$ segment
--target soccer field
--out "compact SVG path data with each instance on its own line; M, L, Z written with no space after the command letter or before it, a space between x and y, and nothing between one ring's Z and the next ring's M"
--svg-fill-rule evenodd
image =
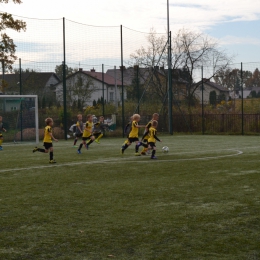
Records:
M157 160L150 160L149 156L135 157L133 145L128 148L123 156L119 152L124 139L120 138L103 138L100 145L92 143L89 150L82 148L82 154L78 155L72 145L73 140L54 143L54 154L57 164L50 166L48 154L32 153L33 145L3 143L4 150L0 152L1 167L0 172L0 259L73 259L77 260L92 259L260 259L260 141L258 136L177 136L160 136L163 142L157 144ZM161 149L166 144L170 150L168 154L163 154Z

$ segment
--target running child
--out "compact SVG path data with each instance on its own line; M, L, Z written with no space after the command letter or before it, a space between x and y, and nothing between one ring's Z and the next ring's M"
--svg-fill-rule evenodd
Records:
M44 134L43 145L45 149L35 147L33 150L33 153L39 151L37 152L48 153L49 151L50 157L49 163L53 164L57 162L53 159L53 147L52 140L53 140L57 142L59 141L53 136L52 132L52 128L54 123L52 118L49 118L45 119L46 126L44 130Z
M81 154L81 150L83 145L88 149L89 145L95 140L95 138L92 134L93 122L93 117L90 113L88 116L87 114L87 122L86 122L82 137L82 142L77 150L78 154ZM86 144L86 142L88 139L89 141Z
M152 116L152 118L147 124L145 127L145 131L142 137L141 142L137 145L142 146L143 146L143 150L141 152L142 155L146 155L146 153L148 150L148 142L149 134L149 130L152 125L153 120L158 122L159 118L159 114L158 113L154 113Z
M140 153L138 153L139 146L138 145L139 141L138 136L139 127L140 128L146 127L143 125L138 125L138 123L140 120L140 115L138 114L134 114L133 116L133 120L131 126L131 131L130 131L127 143L124 144L121 149L121 154L124 154L124 152L134 141L136 145L135 148L135 154L136 156L140 156Z
M152 159L157 159L156 155L155 157L156 150L156 146L155 144L156 140L160 142L162 141L158 138L156 134L157 134L157 130L156 129L158 125L158 123L155 119L153 122L152 120L151 127L149 129L148 147L148 148L152 150L151 160Z
M104 117L102 116L100 116L98 122L94 123L93 134L95 138L95 142L99 144L101 143L99 142L102 137L103 137L105 128L109 126L106 124L104 124Z
M5 132L6 132L6 130L3 125L2 121L3 119L1 115L0 118L0 151L4 149L2 148L3 138L2 131Z
M74 142L74 146L75 148L78 138L82 137L83 131L83 127L82 114L78 114L77 117L78 120L76 124L76 129Z
M132 115L129 119L129 121L125 127L124 130L124 134L125 134L127 139L125 140L122 146L123 146L127 143L128 143L129 132L130 134L132 127L133 116Z

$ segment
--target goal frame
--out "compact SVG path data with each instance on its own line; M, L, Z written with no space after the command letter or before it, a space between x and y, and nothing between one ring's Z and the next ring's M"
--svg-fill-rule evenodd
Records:
M37 145L38 143L39 145L39 126L38 109L38 95L0 95L0 99L3 98L33 98L35 99L35 126L36 140L35 140Z

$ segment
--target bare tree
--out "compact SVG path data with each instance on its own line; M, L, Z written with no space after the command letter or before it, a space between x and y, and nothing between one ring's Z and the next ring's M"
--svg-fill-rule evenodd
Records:
M219 71L223 70L229 66L233 58L228 56L223 50L220 50L217 41L202 33L198 32L191 31L186 29L180 29L176 34L173 39L173 62L174 66L179 67L185 68L189 75L187 87L187 100L190 108L194 99L194 93L200 84L196 84L195 80L194 80L196 72L200 73L199 69L203 66L204 67L211 67L213 70L211 74L208 78L209 79L213 78L215 74Z
M149 35L147 37L146 36L148 45L145 47L143 46L130 55L130 59L131 59L129 63L131 65L138 65L141 67L145 67L145 68L157 66L163 66L167 60L167 55L165 46L166 46L167 41L166 36L161 34L157 34L154 28L151 28L150 31Z
M176 75L176 80L183 79L187 81L187 92L183 93L188 102L189 106L191 106L194 99L194 93L199 86L196 82L195 78L198 77L197 73L202 66L212 68L212 72L208 79L212 78L219 71L223 70L229 66L233 58L227 55L224 50L220 50L217 41L202 33L191 31L187 29L180 29L172 38L172 55L171 59L172 61L171 68L174 70L180 70L180 73L172 73ZM167 51L166 44L167 40L165 36L158 35L154 29L152 28L148 37L147 38L148 44L146 48L143 46L130 55L131 60L130 64L135 64L141 67L152 68L153 79L151 83L153 92L155 92L162 98L168 90L166 86L168 71L165 71L165 78L164 80L156 75L153 68L157 65L163 67L167 62ZM148 76L140 74L140 76Z
M15 61L17 58L15 55L16 50L16 46L12 38L9 37L7 33L6 33L8 28L9 29L19 32L23 30L25 31L26 29L26 23L21 20L14 19L12 15L4 12L0 12L0 33L1 31L0 38L0 61L2 65L7 72L7 70L11 71L12 69L12 65ZM1 84L0 87L0 91L5 92L5 90L8 86L7 82L2 78ZM9 2L13 2L15 4L20 4L23 2L20 0L13 0ZM0 4L5 3L3 4L8 4L9 0L0 0Z
M81 104L81 106L84 106L90 99L92 95L96 90L94 85L92 79L88 76L83 77L83 76L79 74L74 77L70 77L67 81L67 96L69 105L71 106L75 103Z

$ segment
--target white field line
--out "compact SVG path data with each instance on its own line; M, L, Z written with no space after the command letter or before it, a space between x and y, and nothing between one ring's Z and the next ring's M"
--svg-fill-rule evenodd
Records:
M151 163L150 157L149 156L145 157L138 157L144 159L140 160L139 161L137 157L136 160L132 160L132 156L131 158L118 158L102 160L98 160L81 162L75 162L59 164L44 165L28 167L20 168L4 169L0 170L0 173L7 172L23 171L24 170L43 169L47 168L62 167L80 165L87 164L108 163L124 163L128 162L143 163ZM190 158L177 159L165 160L164 159L160 160L153 160L156 162L175 162L182 161L203 160L217 159L221 158L237 156L243 154L243 152L239 150L236 150L228 149L229 150L236 152L237 153L232 154L222 155L219 156ZM223 150L227 150L227 149L223 149Z

